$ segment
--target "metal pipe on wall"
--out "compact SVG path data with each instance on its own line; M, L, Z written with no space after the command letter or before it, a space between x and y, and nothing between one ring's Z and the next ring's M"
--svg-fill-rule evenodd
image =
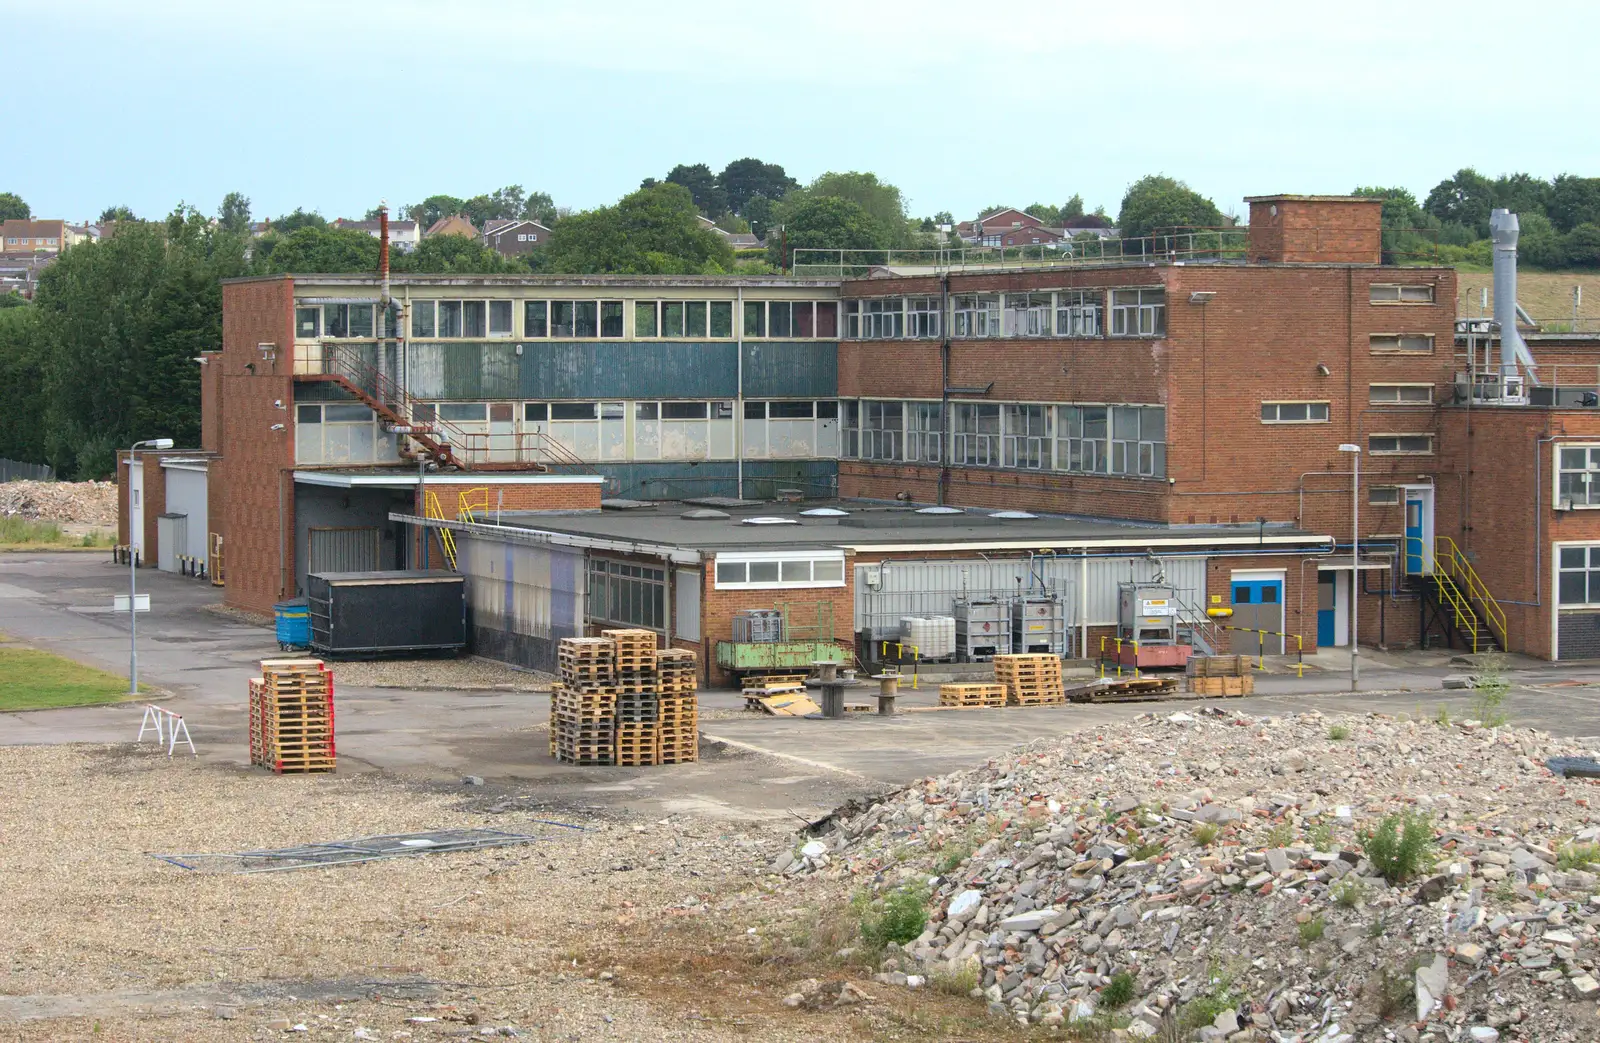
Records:
M736 344L736 394L734 414L734 451L736 459L736 498L743 499L743 448L742 444L744 416L742 372L743 368L743 347L744 309L743 286L736 287L736 303L734 321Z

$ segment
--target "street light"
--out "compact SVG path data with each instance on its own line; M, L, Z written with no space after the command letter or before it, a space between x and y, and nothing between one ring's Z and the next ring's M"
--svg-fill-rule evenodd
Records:
M174 442L172 438L157 438L137 441L130 446L128 496L130 591L129 601L130 621L130 695L137 695L136 611L137 607L136 588L136 570L137 556L133 550L134 539L132 501L133 492L132 473L135 452L140 449L166 450L173 448Z
M1350 684L1352 693L1357 691L1359 677L1358 630L1359 582L1359 467L1361 449L1357 444L1345 443L1338 446L1340 452L1351 454L1353 463L1352 480L1352 571L1350 585L1351 608L1350 619L1351 632L1350 637Z

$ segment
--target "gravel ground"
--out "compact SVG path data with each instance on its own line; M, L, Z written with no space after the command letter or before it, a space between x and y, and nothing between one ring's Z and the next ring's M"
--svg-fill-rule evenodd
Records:
M132 746L0 747L0 834L15 841L0 847L0 1039L211 1040L279 1038L300 1024L316 1039L451 1039L509 1026L522 1038L574 1040L873 1039L844 1014L796 1023L775 992L736 1014L715 1010L721 999L682 993L683 981L668 982L668 992L630 972L631 948L594 963L599 947L636 926L715 918L718 893L750 889L768 861L792 842L786 828L684 817L638 822L621 812L576 819L583 832L537 822L562 816L548 801L527 812L492 788L428 788L377 774L286 777L165 758ZM322 869L240 876L186 871L146 854L230 851L451 827L481 827L538 834L537 844Z
M472 656L455 659L411 659L337 662L333 664L340 684L358 687L390 687L416 689L433 688L455 690L497 690L547 692L556 679L554 675L533 671L516 669L502 662Z

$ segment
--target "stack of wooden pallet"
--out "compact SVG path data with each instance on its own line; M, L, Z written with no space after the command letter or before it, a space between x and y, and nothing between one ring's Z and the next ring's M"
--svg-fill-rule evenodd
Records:
M939 686L939 705L946 707L972 708L977 707L997 707L1004 706L1006 701L1006 685L999 683L947 683Z
M618 692L615 662L615 643L606 638L565 638L558 645L558 666L561 680L552 689L550 729L551 755L559 760L584 765L608 765L613 763Z
M333 772L336 768L332 674L319 659L280 659L261 661L262 676L249 681L249 739L251 763L270 768L279 774Z
M1000 654L993 657L996 681L1005 687L1007 705L1044 705L1065 703L1061 658L1051 653Z
M655 632L635 630L607 630L598 638L563 639L558 652L561 680L552 691L550 753L559 760L582 765L646 766L692 762L698 756L696 655L691 650L657 650Z
M658 763L666 765L698 761L697 670L696 655L692 650L668 649L658 653L660 683L658 705Z
M1229 697L1254 694L1254 679L1248 657L1241 655L1227 655L1206 657L1190 657L1186 667L1188 692L1202 695Z

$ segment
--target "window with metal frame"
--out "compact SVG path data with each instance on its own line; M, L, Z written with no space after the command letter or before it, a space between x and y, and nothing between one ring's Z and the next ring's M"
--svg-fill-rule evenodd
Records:
M1165 335L1165 288L1116 290L1111 290L1111 326L1110 335L1114 337L1157 337Z
M1052 299L1049 293L1007 293L1003 297L1002 335L1009 337L1042 337L1050 334Z
M1330 421L1330 402L1281 401L1277 402L1261 402L1260 409L1260 417L1263 424L1290 424L1323 423Z
M481 423L487 421L487 403L468 403L446 402L436 404L436 414L440 420L455 423Z
M862 302L858 300L843 301L844 319L844 338L853 340L861 338L861 310Z
M413 301L410 305L411 312L410 320L411 338L432 338L436 336L436 301Z
M936 464L942 461L941 447L942 439L941 404L937 402L907 402L906 407L907 433L905 443L905 457L908 462L918 462Z
M843 551L793 551L789 552L745 552L716 554L714 565L714 589L760 589L841 587L845 585L844 556Z
M1369 301L1374 304L1432 304L1435 298L1435 287L1430 284L1382 284L1376 283L1369 286Z
M1000 329L1000 297L996 294L963 294L953 297L953 316L952 331L954 336L964 338L998 337Z
M862 302L862 339L891 339L900 338L904 334L903 315L903 297L868 299Z
M839 333L838 316L838 301L820 301L815 303L815 337L825 339L832 339L837 338Z
M1052 424L1054 408L1039 404L1008 404L1003 407L1004 453L1003 466L1025 469L1050 469L1052 461Z
M847 459L858 459L860 454L860 422L861 410L859 401L849 400L841 403L841 457Z
M370 304L323 304L322 309L323 336L333 338L369 339L374 336L374 306Z
M1398 334L1384 334L1374 333L1369 335L1369 351L1375 354L1431 354L1434 349L1435 339L1433 334L1402 333Z
M1563 607L1600 606L1600 543L1576 546L1561 546L1558 552L1558 601Z
M942 320L940 297L924 296L906 298L906 336L913 338L937 338L941 336Z
M399 461L397 438L368 406L358 403L298 403L295 409L295 456L298 464L386 463Z
M1369 388L1369 405L1431 405L1433 401L1434 384L1371 384Z
M728 339L734 336L734 301L711 301L709 307L710 339Z
M1368 496L1369 504L1374 506L1397 505L1401 502L1401 489L1397 486L1369 485Z
M544 300L529 300L524 302L524 336L530 338L540 338L549 336L549 302Z
M1100 338L1103 334L1103 293L1097 290L1065 291L1056 293L1056 318L1055 335L1064 337L1085 338Z
M602 558L589 558L588 565L587 614L590 621L646 628L659 631L664 629L666 621L665 596L666 586L664 569L628 562Z
M1578 508L1600 506L1600 445L1581 445L1561 444L1557 450L1558 481L1557 494L1559 505Z
M549 300L545 301L526 301L524 309L524 336L578 339L621 339L624 335L624 303L619 300Z
M865 460L898 461L903 460L904 414L903 403L896 401L861 401L860 458Z
M763 338L767 336L766 311L767 301L745 301L743 324L743 332L745 337Z
M295 335L297 339L316 339L320 336L321 328L321 308L314 306L296 307L295 312L296 319L295 326Z
M951 407L951 464L984 467L1000 466L1002 460L1001 427L1001 409L998 403L952 402Z
M1433 444L1434 436L1430 433L1400 433L1396 434L1374 434L1369 436L1369 452L1375 455L1428 455L1434 453Z
M488 304L488 336L493 337L511 337L513 333L513 309L511 300L490 300Z

